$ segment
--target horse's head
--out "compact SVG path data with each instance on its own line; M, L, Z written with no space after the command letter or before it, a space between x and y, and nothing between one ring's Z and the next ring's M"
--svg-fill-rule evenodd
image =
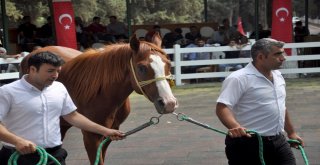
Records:
M170 86L172 80L172 76L170 72L171 66L170 60L166 54L161 48L161 39L158 33L157 33L152 37L152 41L150 42L139 41L135 35L130 39L130 46L134 53L130 61L131 69L131 80L134 89L137 93L142 94L152 102L153 102L159 114L171 113L177 108L178 104L176 99L173 95Z

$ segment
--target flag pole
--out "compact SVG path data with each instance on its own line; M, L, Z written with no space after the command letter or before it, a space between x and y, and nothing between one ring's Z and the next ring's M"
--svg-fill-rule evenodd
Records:
M255 40L257 41L259 38L259 31L258 27L259 23L259 0L255 0Z
M51 17L52 22L51 24L52 28L51 26L52 30L53 28L52 33L54 41L54 44L57 45L56 33L55 28L55 23L54 19L55 21L53 7L52 3L53 5L53 0L48 0L49 9Z

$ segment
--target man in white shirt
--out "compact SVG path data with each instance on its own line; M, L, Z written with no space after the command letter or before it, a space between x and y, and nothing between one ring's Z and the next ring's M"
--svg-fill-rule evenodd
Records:
M296 165L295 158L283 132L286 131L288 138L298 140L304 145L303 140L296 133L291 123L285 103L286 94L285 87L285 81L281 74L278 70L285 60L283 47L285 43L269 38L265 38L257 41L252 47L251 54L253 61L244 68L234 72L224 80L222 87L221 93L217 101L216 113L220 120L229 130L225 140L226 148L226 155L230 165L240 164L253 165L260 165L257 136L246 133L247 130L252 130L257 132L262 136L264 147L263 145L265 163L275 165Z
M61 164L65 164L65 159L68 153L60 146L62 145L60 127L60 117L62 117L71 124L81 129L97 133L104 136L108 136L113 140L121 140L125 135L120 131L107 128L96 124L77 112L75 106L66 89L62 83L55 81L60 73L63 60L59 57L49 52L41 52L30 57L28 61L29 74L25 75L19 80L0 87L0 139L3 143L3 147L0 152L0 165L6 165L8 160L12 153L16 150L23 156L18 159L18 164L29 165L37 164L39 157L36 152L36 145L45 148L47 152L55 157Z

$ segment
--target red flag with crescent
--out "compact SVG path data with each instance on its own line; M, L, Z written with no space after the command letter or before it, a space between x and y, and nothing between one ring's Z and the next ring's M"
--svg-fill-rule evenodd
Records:
M272 38L278 40L282 41L286 43L292 43L292 5L291 0L273 0L273 7L272 11L273 15L272 18L272 30L271 34ZM287 55L291 55L291 49L286 49L285 52L286 50Z
M76 33L74 19L74 14L72 5L71 0L53 0L53 10L54 16L55 32L58 46L63 46L75 49L77 49Z
M241 17L238 17L237 25L237 29L243 36L247 36L246 35L243 28L242 24L242 20Z

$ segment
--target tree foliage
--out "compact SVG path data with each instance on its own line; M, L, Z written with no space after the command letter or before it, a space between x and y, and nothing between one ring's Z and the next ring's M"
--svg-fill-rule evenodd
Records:
M6 3L6 10L7 16L8 16L10 20L16 21L22 18L23 17L22 12L22 11L17 9L15 5L15 3L10 0L8 0Z
M75 16L81 17L84 22L91 22L93 17L95 16L99 16L96 13L97 9L98 11L98 6L97 1L93 0L87 1L89 0L75 0L73 1L73 5Z
M131 12L134 24L153 24L157 23L161 24L168 23L181 23L200 22L204 22L203 11L204 9L203 0L195 0L191 1L187 0L137 0L132 2L131 7Z
M204 22L204 0L130 0L131 16L131 20L132 24L154 24L183 23L189 23ZM254 20L254 6L255 0L207 0L208 8L208 22L219 22L223 19L228 17L232 24L236 23L238 16L242 17L244 28L251 31ZM75 16L81 17L86 24L91 23L94 16L98 16L102 18L102 23L107 24L109 16L114 15L121 21L127 22L126 17L127 11L126 0L72 0L75 13ZM23 15L30 15L33 19L34 23L39 26L45 22L45 18L51 14L48 5L48 0L6 0L7 15L11 23L15 23L18 24ZM259 0L259 15L260 15L259 19L263 25L264 24L270 23L270 12L272 8L268 7L272 1L266 0ZM316 0L310 0L309 5L309 16L313 18L319 17L320 1ZM304 16L305 8L304 7L305 0L292 0L293 4L294 14L296 16Z

